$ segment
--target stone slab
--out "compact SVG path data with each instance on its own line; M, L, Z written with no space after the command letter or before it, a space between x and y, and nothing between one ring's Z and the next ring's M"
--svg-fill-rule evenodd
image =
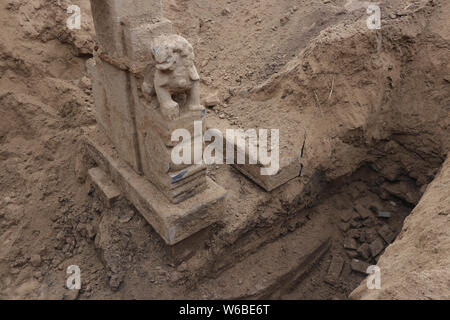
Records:
M130 201L165 241L168 245L173 245L187 238L201 230L221 220L223 211L223 201L226 196L226 191L210 179L206 177L206 190L176 205L172 203L151 183L144 177L139 175L120 158L108 142L102 139L101 132L97 129L90 129L85 131L84 140L84 147L85 151L119 188L124 196Z

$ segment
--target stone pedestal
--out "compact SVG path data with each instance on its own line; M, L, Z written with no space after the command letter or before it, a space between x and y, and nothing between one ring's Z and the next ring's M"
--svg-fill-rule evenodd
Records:
M114 149L111 144L98 129L85 131L83 148L86 155L95 162L99 169L114 182L115 186L121 191L123 196L129 200L165 241L168 245L173 245L181 241L220 220L223 212L223 201L227 192L220 186L206 176L204 190L189 198L177 204L173 204L156 186L143 176L138 174L128 165L124 162Z

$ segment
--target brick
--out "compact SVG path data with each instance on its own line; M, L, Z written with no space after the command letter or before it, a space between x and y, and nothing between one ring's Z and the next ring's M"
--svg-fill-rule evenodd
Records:
M370 244L370 251L372 256L375 257L384 250L385 247L384 246L383 240L382 240L379 238L378 238Z
M365 274L367 274L367 270L370 265L368 263L355 259L353 259L351 263L351 268L353 271Z
M355 239L359 239L361 235L361 231L357 229L352 229L348 231L347 236L348 236Z
M349 230L350 226L348 223L340 223L339 225L339 229L343 232L345 233L346 232Z
M89 170L88 175L92 183L99 194L102 200L107 207L111 208L114 203L118 200L121 194L120 190L117 187L109 178L104 171L97 167Z
M360 217L360 218L364 220L372 216L373 215L371 211L363 206L362 205L358 205L354 208Z
M327 276L325 281L331 284L336 284L340 276L344 264L344 260L342 257L338 256L334 255L336 256L333 256L328 270Z
M223 201L226 195L226 191L207 177L207 190L178 204L173 204L165 197L163 193L144 177L138 174L127 165L108 144L97 140L99 133L86 131L84 138L85 149L88 156L98 164L103 171L108 173L114 183L125 197L129 200L165 241L168 245L173 245L189 237L203 229L221 220L223 209Z
M367 243L363 243L358 249L357 252L363 259L367 260L371 257L369 245Z
M91 5L97 39L100 44L106 51L109 55L123 56L125 52L122 34L123 34L122 25L124 19L134 17L140 20L144 15L147 20L151 19L156 21L162 18L162 0L91 0Z
M388 225L384 225L383 227L378 230L378 234L389 244L393 242L395 238L395 236L394 232L390 229Z
M340 218L342 222L346 222L346 223L350 221L352 218L352 216L350 212L347 211L343 212L340 216Z
M344 241L344 247L345 249L349 249L356 250L357 248L357 244L355 239L350 237L347 237Z

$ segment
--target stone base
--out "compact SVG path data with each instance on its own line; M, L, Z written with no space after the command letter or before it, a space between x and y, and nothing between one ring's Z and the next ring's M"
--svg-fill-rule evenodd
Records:
M111 145L96 128L85 132L84 139L84 150L89 158L93 160L99 168L106 173L120 190L125 198L129 200L165 241L168 245L173 245L181 241L220 220L223 212L223 202L227 191L207 177L207 186L204 191L176 205L170 202L153 184L130 168L124 161L120 159Z

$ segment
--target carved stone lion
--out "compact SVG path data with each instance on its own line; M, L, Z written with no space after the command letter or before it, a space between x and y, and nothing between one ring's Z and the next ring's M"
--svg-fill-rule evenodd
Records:
M142 88L145 94L149 94L156 93L160 106L162 114L172 120L178 118L180 114L180 106L173 98L173 94L186 94L186 107L190 110L204 110L200 102L200 79L196 68L194 64L194 53L193 48L187 40L178 35L164 35L156 38L152 44L152 54L156 63L156 69L153 79L150 74L146 74ZM153 80L154 93L150 83L148 83Z

